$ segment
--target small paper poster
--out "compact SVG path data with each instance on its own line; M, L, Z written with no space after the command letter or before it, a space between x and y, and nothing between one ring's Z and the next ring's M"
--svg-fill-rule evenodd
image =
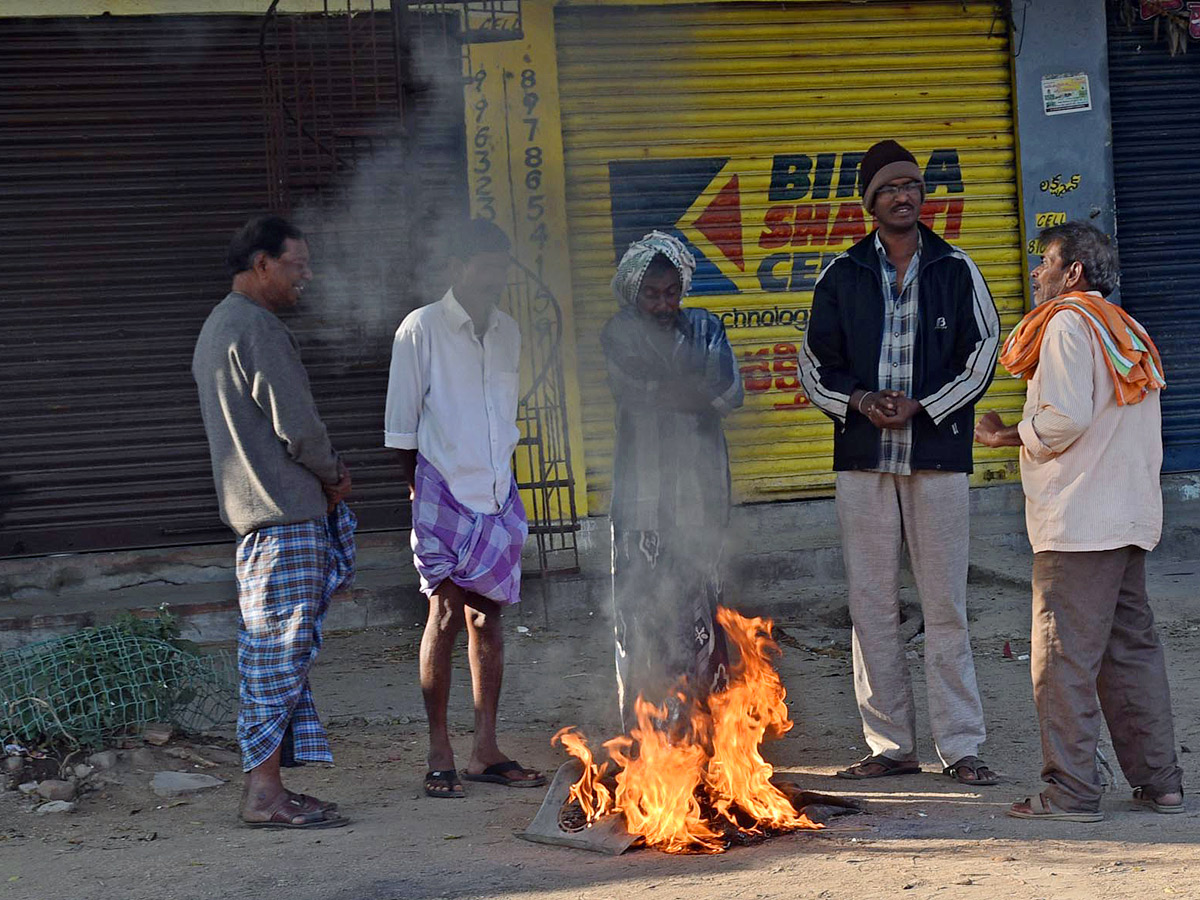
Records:
M1088 75L1084 73L1047 76L1043 76L1041 80L1044 108L1045 114L1050 116L1092 110Z

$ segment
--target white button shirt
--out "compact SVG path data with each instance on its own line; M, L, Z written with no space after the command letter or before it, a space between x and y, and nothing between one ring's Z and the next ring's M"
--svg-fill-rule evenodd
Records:
M497 513L509 496L512 478L511 459L519 437L516 421L519 385L520 331L513 318L494 308L482 339L476 335L473 321L449 290L440 301L412 311L401 323L394 338L385 411L385 446L400 449L417 449L439 471L457 500L474 511L487 514Z

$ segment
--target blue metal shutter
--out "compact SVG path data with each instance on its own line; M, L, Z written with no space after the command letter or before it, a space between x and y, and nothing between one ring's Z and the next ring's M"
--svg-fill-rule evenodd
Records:
M1117 229L1122 268L1121 304L1147 328L1162 353L1168 386L1163 395L1164 472L1200 469L1200 251L1200 218L1196 214L1196 199L1200 194L1200 47L1171 58L1163 41L1153 39L1150 23L1136 23L1132 29L1113 22L1108 35Z

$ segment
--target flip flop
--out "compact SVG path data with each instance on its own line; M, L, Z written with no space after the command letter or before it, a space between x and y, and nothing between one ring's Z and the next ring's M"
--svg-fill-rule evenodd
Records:
M1040 809L1034 806L1032 797L1028 797L1021 801L1012 804L1006 812L1007 816L1023 819L1038 819L1084 823L1094 823L1103 821L1103 813L1098 810L1090 812L1080 811L1069 811L1057 809L1044 794L1038 794L1037 797L1040 802Z
M424 792L429 797L449 799L460 799L466 797L456 769L449 770L432 770L426 773L424 781ZM444 786L441 790L438 786Z
M327 809L314 808L297 799L296 795L288 795L273 808L268 819L259 821L240 820L243 826L251 828L319 829L342 827L349 824L350 820Z
M968 756L943 769L943 774L961 784L971 786L987 786L999 784L999 780L994 772L976 756ZM963 777L964 770L973 774L972 778Z
M921 773L921 767L914 761L901 761L892 759L881 754L867 756L845 769L836 772L836 777L852 780L862 780ZM880 767L881 771L870 773L865 772L866 766L875 765Z
M530 788L542 786L546 783L546 777L535 770L524 768L513 759L487 766L482 773L476 774L465 772L462 776L464 780L498 784L519 788ZM509 773L519 773L537 776L532 778L526 777L509 777Z
M1136 805L1144 807L1161 814L1179 814L1185 812L1185 807L1183 803L1173 804L1161 804L1158 799L1163 795L1153 796L1149 795L1144 787L1134 787L1133 794L1133 800Z

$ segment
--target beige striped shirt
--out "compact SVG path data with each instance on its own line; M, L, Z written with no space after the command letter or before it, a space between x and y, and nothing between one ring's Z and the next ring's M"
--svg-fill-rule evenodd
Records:
M1162 459L1160 393L1152 390L1139 404L1119 406L1100 342L1081 315L1069 309L1053 315L1046 327L1037 368L1029 383L1023 415L1018 427L1022 442L1020 461L1029 539L1034 551L1099 551L1134 545L1149 550L1155 548L1161 535L1162 501L1159 478Z

